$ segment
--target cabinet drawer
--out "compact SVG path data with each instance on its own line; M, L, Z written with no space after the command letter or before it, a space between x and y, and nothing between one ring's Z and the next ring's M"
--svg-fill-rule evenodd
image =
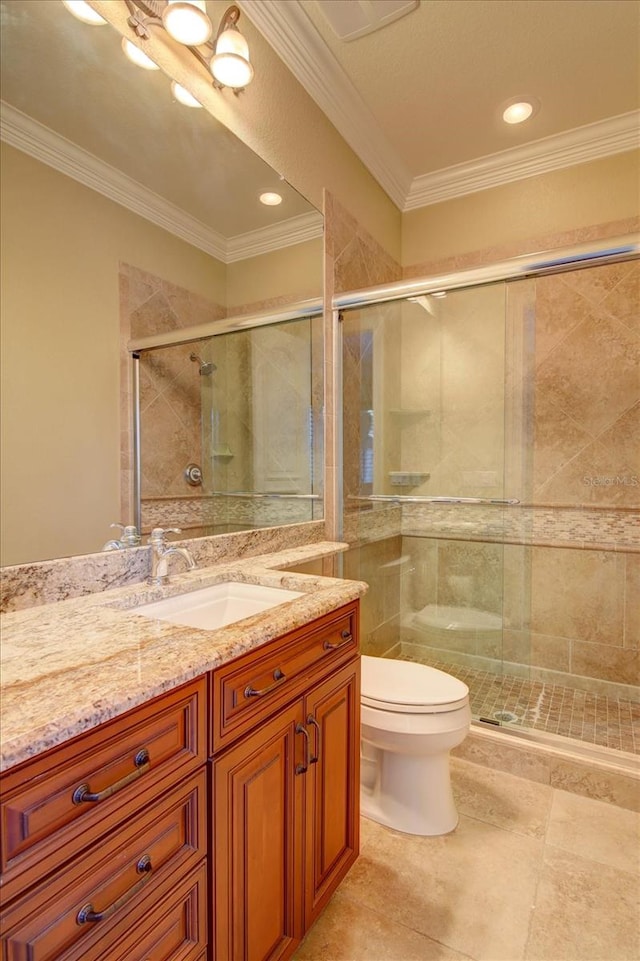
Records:
M206 955L207 935L207 867L204 861L182 880L173 883L169 893L160 899L154 908L130 919L126 926L126 933L119 938L120 932L114 930L113 939L100 939L88 953L83 946L78 950L66 953L60 961L106 961L105 950L108 946L108 961L204 961Z
M159 785L165 790L205 762L206 756L206 681L203 677L156 699L7 772L0 782L2 788L0 829L1 841L2 892L4 903L116 826L120 820L149 804L158 793ZM79 800L83 789L99 797L95 800Z
M320 679L358 651L358 605L354 602L233 661L215 671L213 675L212 706L212 754L247 731L299 693L313 676L313 681Z
M161 899L176 887L176 882L206 857L206 782L204 769L106 838L102 843L57 872L12 905L2 916L4 958L8 961L50 961L54 959L104 957L106 947L131 932L135 916L140 918L155 911ZM115 950L108 957L119 957Z

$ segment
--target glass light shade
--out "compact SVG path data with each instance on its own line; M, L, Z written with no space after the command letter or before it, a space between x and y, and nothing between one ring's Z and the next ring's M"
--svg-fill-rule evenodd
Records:
M509 124L517 124L523 122L531 117L534 109L533 104L525 101L510 104L503 112L503 120Z
M125 37L122 37L122 49L129 60L136 65L148 70L158 70L160 69L156 63L147 56L144 52Z
M168 4L162 12L162 18L165 29L176 41L189 46L196 46L206 43L212 35L212 24L206 13L205 0L168 0Z
M221 33L216 42L215 54L211 61L210 68L215 79L222 85L237 89L247 86L252 80L254 72L249 60L248 42L236 28L232 27Z
M102 25L108 22L94 10L83 0L62 0L65 7L78 19L85 23L92 25Z
M186 106L193 108L201 108L202 104L185 88L175 81L171 81L171 89L174 96L177 101Z

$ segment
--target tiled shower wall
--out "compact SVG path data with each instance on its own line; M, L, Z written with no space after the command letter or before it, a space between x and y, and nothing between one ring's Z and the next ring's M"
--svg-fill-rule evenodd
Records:
M533 500L546 520L547 536L531 548L531 661L536 666L633 686L639 683L640 534L640 262L634 261L562 273L536 280L535 418L533 452ZM518 634L506 639L518 647Z

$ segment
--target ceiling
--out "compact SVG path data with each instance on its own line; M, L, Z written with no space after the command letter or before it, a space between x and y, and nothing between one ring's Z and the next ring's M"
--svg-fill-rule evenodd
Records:
M238 0L243 9L400 208L404 210L490 186L638 146L640 94L640 2L636 0L421 0L413 11L378 30L351 40L339 40L323 12L332 5L357 4L366 10L371 0ZM539 100L539 110L528 122L511 127L501 120L502 107L513 98L532 98ZM379 11L386 0L373 0Z

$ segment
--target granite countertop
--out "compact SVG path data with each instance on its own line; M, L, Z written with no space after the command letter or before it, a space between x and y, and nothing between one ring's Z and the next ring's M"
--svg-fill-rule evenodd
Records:
M283 570L346 549L346 544L323 542L264 555L228 562L182 574L172 574L168 585L156 588L143 583L6 614L0 617L2 645L0 689L0 769L5 770L77 735L363 595L368 586L361 582L290 572ZM174 625L137 614L135 606L211 585L224 580L235 580L301 591L305 596L214 631Z

